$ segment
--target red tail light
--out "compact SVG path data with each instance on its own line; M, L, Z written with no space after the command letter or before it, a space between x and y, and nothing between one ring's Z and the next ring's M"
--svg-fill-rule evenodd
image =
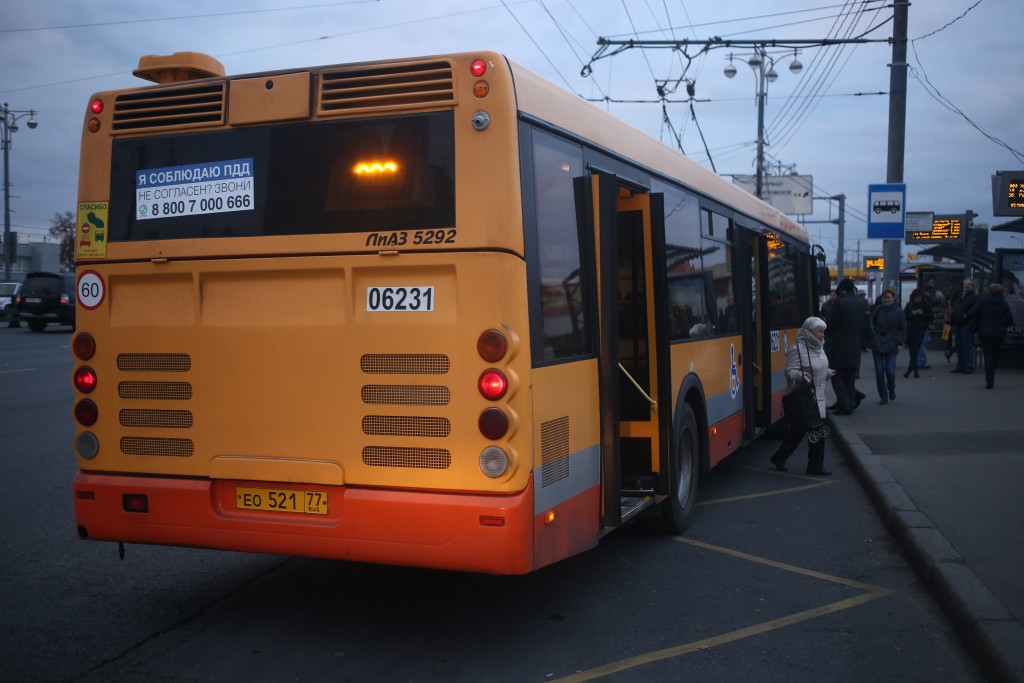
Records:
M89 333L80 333L74 339L72 343L72 348L75 356L81 360L86 361L92 358L95 353L96 347L94 338Z
M148 513L148 497L144 494L123 494L123 509L127 512Z
M470 68L472 75L476 77L480 77L483 76L487 69L487 66L485 61L481 59L476 59L471 63Z
M505 394L508 388L508 381L505 375L497 369L487 369L480 377L478 381L478 387L480 392L483 397L489 400L494 401L501 399Z
M92 400L84 399L75 405L74 412L75 416L79 423L85 426L91 426L98 420L98 407Z
M478 426L482 435L491 440L497 440L502 438L507 434L509 427L509 417L499 408L491 407L483 411L480 416L478 422Z
M87 366L84 366L77 369L74 375L74 384L76 389L83 393L89 393L93 391L97 382L97 376L93 369Z
M60 303L63 304L68 304L70 303L70 299L68 295L66 294L61 294L60 297Z

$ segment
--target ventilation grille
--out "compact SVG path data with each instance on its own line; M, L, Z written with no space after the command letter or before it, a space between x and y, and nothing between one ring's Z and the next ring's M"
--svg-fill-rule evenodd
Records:
M447 61L431 61L419 63L410 63L349 68L321 72L318 114L342 114L357 113L369 110L405 109L432 106L449 105L455 102L455 94L452 67Z
M180 128L215 125L224 125L225 84L221 82L210 84L147 90L119 95L115 98L112 127L114 131L128 132L137 130L173 127Z
M360 364L362 372L369 374L447 374L450 369L450 362L448 357L442 354L368 354L361 357Z
M122 437L120 441L121 452L127 455L154 456L191 457L194 452L194 446L192 441L188 439L172 438L130 437Z
M541 424L541 456L542 460L541 475L541 484L542 488L569 477L569 417L564 417Z
M127 427L170 428L185 429L193 427L193 416L190 411L182 410L125 409L119 412L119 421L122 426Z
M438 406L448 405L450 401L450 391L447 387L441 386L378 385L367 385L362 387L361 393L363 402L370 405L405 405Z
M124 399L167 400L188 400L192 398L192 385L186 382L125 381L118 384L118 395Z
M117 355L117 366L119 370L127 372L188 372L191 368L191 357L187 354L161 354L128 353Z
M363 434L377 436L405 436L435 438L444 438L450 436L451 426L448 419L437 417L391 416L370 415L364 417L362 421Z
M369 466L380 467L414 468L423 469L447 469L451 464L451 455L449 451L444 449L368 446L363 449L362 456L363 463Z

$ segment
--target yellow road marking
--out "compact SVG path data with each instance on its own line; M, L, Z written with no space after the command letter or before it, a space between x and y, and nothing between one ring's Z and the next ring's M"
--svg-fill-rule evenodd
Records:
M725 644L854 607L891 595L895 591L836 576L831 575L691 539L675 537L678 542L744 560L865 591L860 595L704 639L623 659L558 679L554 683L571 683L591 680L644 665Z
M821 477L776 471L763 468L737 464L735 465L729 464L734 467L771 474L773 476L784 477L813 482L806 485L755 493L739 496L701 501L697 502L696 506L702 506L741 501L763 497L800 492L810 490L820 487L837 484L836 480L820 478Z

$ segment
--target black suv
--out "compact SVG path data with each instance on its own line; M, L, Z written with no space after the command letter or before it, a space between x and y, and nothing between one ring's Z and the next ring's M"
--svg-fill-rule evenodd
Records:
M48 323L75 326L75 275L43 272L32 272L27 275L22 286L17 305L18 314L21 320L27 322L30 329L34 332L43 331Z

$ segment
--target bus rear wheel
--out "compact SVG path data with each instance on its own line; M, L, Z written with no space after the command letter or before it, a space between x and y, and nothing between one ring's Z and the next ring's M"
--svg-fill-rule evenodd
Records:
M700 469L699 444L697 421L691 408L684 404L682 415L673 447L671 467L671 494L662 504L662 515L665 528L668 533L676 535L684 532L691 522L697 497L697 487Z

